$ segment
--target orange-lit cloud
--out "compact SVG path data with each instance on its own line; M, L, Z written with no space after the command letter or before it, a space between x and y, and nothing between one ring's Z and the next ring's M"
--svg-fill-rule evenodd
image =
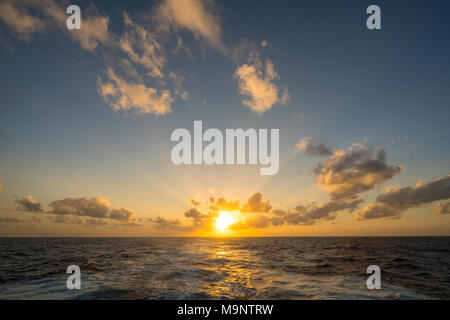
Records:
M326 145L322 142L316 142L310 137L306 137L301 139L300 139L296 145L296 146L299 151L304 152L309 155L320 156L331 156L333 153L332 148Z
M67 16L64 5L53 0L42 0L38 1L24 0L18 0L14 1L6 0L0 4L0 18L13 32L19 39L30 40L32 35L47 29L61 30L67 32L66 23ZM105 45L113 44L113 37L109 30L109 17L98 14L96 7L91 5L83 12L82 28L73 32L69 32L70 36L79 43L82 48L87 50L94 51L100 44Z
M287 104L289 97L287 89L282 90L273 82L279 77L274 67L274 64L268 59L264 64L260 59L258 51L253 51L250 55L246 64L244 64L237 68L234 74L234 78L238 80L238 85L239 93L245 96L249 96L249 99L243 100L242 103L258 114L261 114L270 109L277 104Z
M130 60L136 64L144 67L148 72L151 77L162 78L164 77L162 70L166 61L162 47L157 38L156 34L151 32L142 26L133 22L128 14L124 13L125 31L118 41L119 48L125 52Z
M12 29L15 34L20 38L26 40L30 40L31 36L35 33L41 31L45 29L45 22L38 18L33 16L23 9L17 1L5 1L0 4L0 18L8 27Z
M393 188L388 188L385 193L382 194L377 197L375 203L367 205L363 210L357 212L356 219L363 220L374 219L388 217L395 218L399 218L402 216L403 212L410 208L416 207L436 201L450 198L450 175L448 176L439 178L427 184L420 182L415 185L402 188L397 187ZM447 206L439 203L435 208L435 212L440 213L445 213Z
M187 29L197 38L206 40L209 45L222 52L226 53L226 48L222 40L222 32L219 18L216 12L216 6L214 0L193 0L189 1L181 0L163 0L155 10L154 17L159 23L159 27L167 31L182 29Z
M148 87L141 83L133 83L129 82L117 75L111 67L107 68L106 73L110 80L103 82L101 78L98 76L97 84L99 93L105 101L111 106L114 111L133 111L139 114L148 114L163 115L171 112L171 104L174 100L169 90L159 90Z
M448 203L437 203L433 209L434 212L438 214L450 214L450 202L446 202Z
M246 203L241 203L237 200L228 200L223 197L216 199L210 197L209 204L209 211L205 213L195 207L186 211L184 215L193 222L184 226L179 220L170 220L163 217L159 217L151 220L156 228L160 228L176 230L181 230L181 228L195 232L210 232L215 230L217 219L221 217L226 212L230 217L230 221L226 229L235 230L242 230L254 228L259 229L274 227L282 225L312 225L319 221L334 220L340 212L347 210L351 212L355 210L362 201L362 199L344 200L330 200L320 204L317 204L313 202L307 205L300 205L290 210L275 209L272 206L269 199L264 199L262 194L258 192L252 195Z

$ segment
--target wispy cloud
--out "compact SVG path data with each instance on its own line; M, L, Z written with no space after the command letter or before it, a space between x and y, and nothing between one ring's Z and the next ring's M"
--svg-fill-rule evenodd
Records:
M40 19L30 14L24 9L19 1L5 1L0 3L0 20L11 29L16 36L24 40L30 40L32 35L45 29L45 23Z
M49 30L60 30L69 34L74 40L78 42L83 49L94 51L100 44L105 45L113 44L113 36L109 31L109 17L104 15L99 14L95 6L91 5L84 11L81 29L68 32L66 25L67 13L66 15L64 4L51 0L32 1L26 0L20 0L14 1L6 0L0 4L0 18L12 31L19 39L26 40L30 40L33 34Z
M214 0L192 0L188 1L184 0L163 0L157 7L154 13L154 17L158 21L160 28L168 31L172 30L185 29L189 31L196 37L200 39L204 39L210 46L224 53L226 52L226 47L222 40L222 32L219 18L216 12L217 6Z
M144 67L148 71L148 75L152 77L160 78L164 77L162 70L166 62L166 60L162 46L159 42L156 34L151 32L144 27L134 22L127 13L124 13L125 31L119 40L118 45L128 56L130 60L136 64Z

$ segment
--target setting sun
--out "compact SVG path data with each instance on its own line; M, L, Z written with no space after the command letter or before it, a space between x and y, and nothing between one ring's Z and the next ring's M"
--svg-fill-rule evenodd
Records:
M233 223L233 218L230 214L229 212L220 212L220 213L216 220L216 227L217 229L222 231L224 230Z

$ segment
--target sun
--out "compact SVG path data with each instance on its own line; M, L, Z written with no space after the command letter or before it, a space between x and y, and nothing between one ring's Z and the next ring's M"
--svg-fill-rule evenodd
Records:
M233 218L229 212L220 212L218 217L216 219L216 228L221 231L222 231L228 228L233 222L234 221Z

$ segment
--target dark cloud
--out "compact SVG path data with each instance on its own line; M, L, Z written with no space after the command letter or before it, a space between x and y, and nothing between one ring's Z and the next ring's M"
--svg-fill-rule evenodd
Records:
M108 221L107 221L103 219L99 219L88 218L84 219L85 224L92 226L104 226L108 225Z
M386 163L386 155L384 149L378 149L374 154L373 150L362 145L358 144L353 144L347 151L339 150L325 162L320 164L314 169L317 185L326 189L334 200L341 199L355 199L359 194L370 190L390 179L402 170L402 166L391 166Z
M16 209L20 211L31 212L41 212L43 211L42 206L41 204L30 196L25 197L17 199L14 201L16 204Z
M82 198L67 197L67 198L61 200L57 200L50 203L48 207L48 213L51 213L59 215L68 215L83 216L97 218L107 218L110 204L107 199L102 197L90 198L86 197Z
M191 204L195 207L199 206L201 204L200 201L198 201L193 198L191 198L190 201Z
M334 153L333 152L331 147L327 146L322 142L314 142L312 138L308 137L300 139L296 145L296 146L299 151L302 151L309 155L318 156L330 156Z
M14 211L39 212L54 215L48 218L53 222L60 224L82 224L92 226L110 225L125 226L141 226L142 219L136 216L135 212L131 209L123 207L119 209L110 208L110 203L106 198L100 197L96 197L90 198L86 197L80 198L69 197L59 200L52 201L45 211L41 204L30 196L19 198L14 201L16 204L16 209L2 209L5 211ZM34 215L30 221L36 223L41 222L41 218ZM121 223L109 223L108 220L116 221ZM89 219L83 219L80 217L86 217Z
M112 209L109 214L109 218L112 219L120 221L124 221L124 222L133 220L135 217L135 212L132 210L124 207L120 209Z
M191 226L184 225L177 219L171 219L160 216L159 216L155 218L148 218L147 220L152 223L153 223L156 229L170 230L180 232L185 232L192 231L197 228L199 227L195 225L189 225Z
M247 203L242 206L241 211L242 212L259 212L264 213L269 212L272 208L272 207L269 200L263 200L263 196L262 193L258 192L256 193L255 193L249 198Z
M334 220L338 212L345 210L354 211L363 200L361 199L357 199L348 201L342 200L330 200L325 202L318 205L314 203L307 205L301 205L296 207L292 212L288 212L285 217L285 221L290 224L311 225L315 224L316 220Z
M448 176L439 178L427 184L420 182L414 186L410 186L403 188L393 187L395 188L388 188L386 192L377 197L375 203L366 206L364 209L357 213L356 218L359 220L373 219L387 217L400 218L403 212L409 208L416 207L436 201L450 198L450 175ZM442 204L440 204L438 210L445 210L446 206Z
M192 208L185 212L185 217L191 218L195 221L199 221L206 216L200 212L200 211L195 208Z
M57 216L53 216L49 218L52 222L59 224L83 224L84 222L84 220L79 217L75 216L59 215Z
M363 200L361 198L348 201L342 200L330 200L320 204L312 203L308 205L300 205L289 211L280 210L280 209L273 210L268 214L256 214L245 220L234 224L229 228L233 229L258 228L266 228L271 226L277 226L285 224L300 225L312 225L321 220L334 220L339 212L345 210L354 211Z
M159 216L155 218L149 218L148 220L153 223L159 228L165 229L168 228L176 228L181 226L181 222L177 219L168 219L161 216Z
M0 223L23 223L27 221L25 221L20 219L7 217L5 218L0 218Z

